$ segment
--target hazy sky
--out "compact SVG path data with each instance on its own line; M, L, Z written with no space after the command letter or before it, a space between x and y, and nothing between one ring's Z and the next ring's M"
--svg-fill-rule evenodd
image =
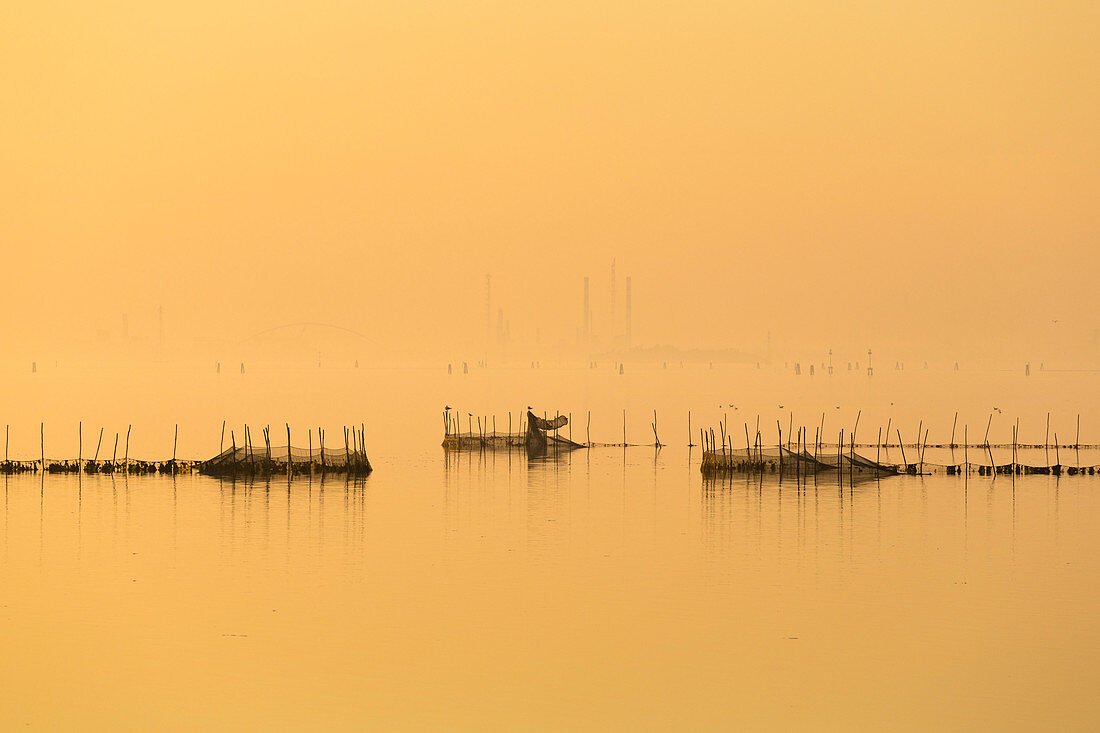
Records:
M1097 327L1100 215L1100 2L480 2L265 2L6 3L0 11L0 235L4 244L3 324L14 347L115 328L126 311L137 329L163 302L175 333L235 338L290 320L320 320L369 332L383 352L425 343L447 347L482 336L486 271L517 335L541 327L545 338L571 338L581 323L581 276L591 274L599 313L612 257L635 280L635 342L756 347L769 329L779 341L926 342L933 346L1053 339L1056 319L1075 337Z

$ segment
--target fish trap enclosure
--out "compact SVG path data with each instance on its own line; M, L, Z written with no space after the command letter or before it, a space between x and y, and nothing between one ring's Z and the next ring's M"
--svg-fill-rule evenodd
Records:
M459 431L456 417L444 413L445 436L442 445L446 450L467 451L496 450L524 450L530 455L539 455L549 452L568 451L587 447L559 435L557 431L569 424L568 416L559 415L551 419L541 418L528 411L526 417L526 429L521 432L473 431Z
M737 449L728 447L724 450L705 450L702 457L701 472L708 475L726 473L778 472L796 474L814 474L819 472L841 470L876 475L893 475L899 473L895 466L876 462L851 452L842 453L838 450L815 455L806 450L795 452L783 446L759 446L755 448Z
M369 475L373 469L365 451L353 449L312 449L281 446L272 446L270 450L256 451L244 447L230 448L210 459L195 464L199 473L215 476L228 476L303 475L320 472L341 473L358 476Z

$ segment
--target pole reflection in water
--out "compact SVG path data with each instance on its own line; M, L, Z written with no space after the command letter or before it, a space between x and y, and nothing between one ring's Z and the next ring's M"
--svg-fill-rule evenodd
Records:
M137 704L150 721L171 701L209 700L214 710L195 712L197 726L275 724L309 702L315 722L338 728L348 715L385 724L412 720L467 728L523 693L525 705L551 714L567 694L586 715L602 711L617 723L720 728L729 723L732 705L755 721L811 728L824 714L857 728L888 723L901 708L914 723L932 724L927 702L939 695L944 658L978 690L962 706L984 722L1007 722L1000 711L1032 686L1073 690L1069 673L1036 652L1063 645L1069 658L1090 631L1087 614L1066 613L1051 627L1033 624L1054 597L1062 609L1089 609L1100 564L1100 496L1084 476L904 476L862 479L847 472L786 476L739 473L705 479L698 470L698 451L602 448L530 459L522 452L437 452L390 464L365 479L328 475L217 480L201 476L6 476L0 570L0 614L9 630L6 655L32 665L37 684L59 690L76 673L90 692L121 710ZM125 692L92 672L103 666L133 674ZM969 524L969 490L983 492L986 521ZM73 728L64 710L34 706L34 718ZM854 708L846 686L856 683L869 694ZM1090 706L1069 693L1061 699L1084 717ZM793 684L805 706L782 706ZM241 704L240 696L271 701L262 706ZM522 719L493 719L522 728ZM601 705L585 696L598 688Z

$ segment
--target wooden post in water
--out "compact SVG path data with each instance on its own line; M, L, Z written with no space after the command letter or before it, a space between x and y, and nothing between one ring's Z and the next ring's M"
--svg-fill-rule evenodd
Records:
M854 459L854 433L849 437L850 443L850 462L849 466L850 480L851 480L854 469L855 464Z
M1050 429L1049 425L1050 421L1050 414L1048 410L1046 418L1046 432L1044 441L1045 453L1045 462L1049 467L1049 441Z
M778 441L779 459L779 465L780 475L782 475L782 469L783 443L781 425L779 418L777 420Z
M728 468L727 454L726 445L726 433L724 423L721 426L721 430L723 445L723 467Z
M175 426L172 461L173 463L173 473L175 469L175 464L177 455L178 435L178 422Z
M955 433L957 421L958 413L956 410L954 417L950 443L949 447L953 450L956 446L955 443Z
M288 423L285 422L287 434L287 470L289 475L292 475L292 461L291 438L291 431Z
M1075 437L1075 441L1074 448L1075 446L1076 457L1075 462L1079 471L1081 466L1079 454L1079 437L1080 419L1080 415L1078 412L1077 417L1077 421Z
M824 428L823 428L825 416L825 412L823 410L818 432L818 443L824 440ZM820 446L818 444L815 448L815 456Z
M100 450L104 429L101 427L95 453L93 460L93 464L96 464L98 460L98 454ZM6 453L5 455L5 461L6 459Z
M968 426L964 424L964 469L967 474L969 473L968 450Z
M589 410L587 411L586 434L586 444L591 447L590 431L591 415L591 411Z
M78 421L78 450L77 471L80 472L82 467L81 465L82 461L82 421Z
M129 471L128 448L129 445L130 433L132 425L128 425L126 437L125 449L124 458L124 462L125 468L127 472Z
M746 465L751 465L753 456L751 447L750 442L748 427L746 422L744 426L745 427L746 447Z
M10 425L6 423L5 434L5 463L8 463L9 459L8 455L9 441L9 437Z
M762 438L760 430L760 417L758 413L756 417L756 426L755 441L757 457L757 462L763 465L762 454Z
M308 466L308 471L311 475L313 471L312 450L312 428L309 428L307 432L308 432L308 446L309 454L307 466Z
M1054 444L1056 452L1056 464L1059 469L1059 474L1061 468L1059 447L1059 443L1056 431L1054 434Z
M903 462L905 466L906 472L908 472L908 465L904 450L904 446L902 438L900 433L900 429L897 429L897 433L899 438L899 446L902 454Z
M627 444L626 429L626 411L627 410L623 409L623 442L624 448Z
M1018 465L1018 445L1019 423L1019 418L1017 417L1013 430L1012 468L1013 473L1016 473Z
M41 469L44 473L45 469L44 450L44 421L40 425L40 437L41 459Z
M323 474L326 467L325 461L324 444L324 433L323 429L319 427L318 432L320 450L321 470Z
M219 454L224 451L224 434L226 426L226 422L224 419L221 431L221 436L219 446Z
M661 444L659 440L657 425L658 421L657 411L655 409L654 412L653 430L655 437L655 447L661 447ZM723 427L723 435L724 437L724 425ZM725 438L723 437L723 443L725 442Z
M919 471L923 476L923 464L924 452L927 446L928 429L925 429L925 432L922 446L920 450L920 464Z
M882 437L882 428L880 425L879 429L878 434L876 454L876 464L880 464L881 441Z
M114 446L112 452L112 463L111 461L112 468L112 472L116 470L117 466L116 467L117 446L119 435L117 431L114 442Z

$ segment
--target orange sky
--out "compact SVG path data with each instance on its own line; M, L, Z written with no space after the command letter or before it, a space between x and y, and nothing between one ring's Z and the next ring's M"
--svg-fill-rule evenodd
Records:
M138 329L164 303L174 334L237 338L278 323L314 319L367 331L385 353L427 343L446 348L482 337L486 271L517 335L540 329L546 340L572 338L580 324L580 278L588 273L602 289L612 257L635 282L635 342L757 348L769 329L779 342L924 343L945 350L986 340L1058 342L1048 325L1057 318L1076 342L1095 333L1097 297L1100 169L1100 5L1092 2L430 3L213 2L9 3L0 11L0 169L0 226L7 276L0 300L12 347L36 349L116 327L124 311Z

